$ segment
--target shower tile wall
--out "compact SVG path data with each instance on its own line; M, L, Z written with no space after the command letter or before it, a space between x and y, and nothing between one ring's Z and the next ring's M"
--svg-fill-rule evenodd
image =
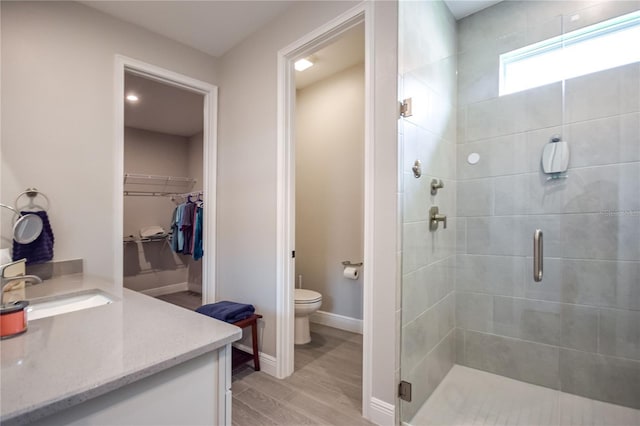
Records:
M456 121L455 110L456 88L456 46L455 21L443 2L424 2L400 1L399 82L401 98L412 98L413 115L399 122L400 157L400 191L402 226L402 340L401 355L402 379L413 383L413 399L411 403L403 403L401 411L403 420L410 419L438 385L455 362L455 307L454 288L456 229ZM428 211L431 206L438 206L441 213L448 216L447 230L441 225L435 233L429 230ZM444 187L433 197L429 191L432 178L443 179ZM415 178L411 169L416 159L421 160L423 173L419 180Z
M457 363L576 394L640 409L640 64L637 63L573 79L521 92L498 98L498 54L587 25L639 9L639 1L599 2L507 1L458 21L458 113L457 180L456 343ZM568 179L548 183L539 166L542 147L556 133L569 142L571 155ZM532 278L532 237L535 227L544 230L544 281L535 284ZM472 166L465 160L472 151L480 154L480 162Z

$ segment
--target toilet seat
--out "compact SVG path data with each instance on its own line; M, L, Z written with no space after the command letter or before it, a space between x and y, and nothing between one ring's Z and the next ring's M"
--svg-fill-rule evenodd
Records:
M322 300L322 295L316 291L305 289L295 289L294 300L295 298L295 304L312 304Z
M309 317L313 314L318 311L322 304L322 294L312 290L294 288L294 297L295 301L294 312L295 316L294 335L294 343L297 345L310 343L311 339L309 321Z

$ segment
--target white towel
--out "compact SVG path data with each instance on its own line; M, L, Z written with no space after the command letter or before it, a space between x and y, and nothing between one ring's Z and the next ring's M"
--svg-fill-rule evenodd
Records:
M166 235L166 231L160 226L156 225L154 225L150 226L144 227L140 229L140 237L143 238L148 238L155 237L164 236Z

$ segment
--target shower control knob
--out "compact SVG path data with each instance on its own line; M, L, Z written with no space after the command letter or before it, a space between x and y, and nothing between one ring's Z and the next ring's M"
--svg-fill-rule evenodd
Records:
M429 224L429 228L432 232L438 229L439 222L443 222L444 229L448 228L447 227L447 216L439 213L439 208L436 206L430 207L429 214L430 219Z
M432 179L430 186L431 186L431 195L436 195L438 190L444 188L444 184L442 180L440 179Z

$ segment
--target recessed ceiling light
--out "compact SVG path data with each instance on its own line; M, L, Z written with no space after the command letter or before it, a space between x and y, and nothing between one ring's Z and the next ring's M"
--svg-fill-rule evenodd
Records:
M305 59L304 58L295 62L294 67L297 71L303 71L313 66L313 62L309 61L311 60Z
M137 102L139 99L140 98L136 95L134 94L130 94L126 96L126 99L131 102Z

